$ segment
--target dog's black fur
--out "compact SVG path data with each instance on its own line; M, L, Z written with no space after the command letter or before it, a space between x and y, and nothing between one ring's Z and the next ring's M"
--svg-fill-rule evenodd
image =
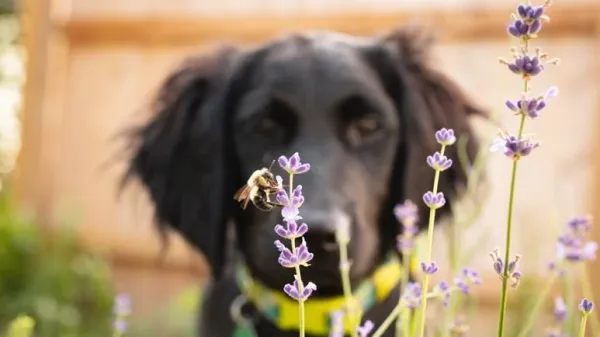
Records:
M212 269L213 280L205 293L200 335L206 337L229 337L233 328L228 308L238 292L225 257L226 248L232 245L226 234L230 223L236 234L235 249L257 279L276 290L293 280L292 272L278 265L273 226L281 221L278 212L262 212L250 207L243 212L233 199L233 194L256 169L268 166L279 156L299 152L303 161L312 164L311 171L296 178L295 183L302 184L306 201L300 212L310 229L306 237L309 249L316 255L310 268L303 268L303 279L317 284L318 290L313 296L341 295L337 247L334 243L334 228L342 221L350 222L352 237L349 252L352 262L351 282L355 285L369 276L386 255L395 249L399 226L393 215L393 206L409 198L421 206L423 193L431 188L434 173L425 162L426 156L440 150L433 133L443 126L469 138L468 154L473 158L478 146L469 124L469 117L485 113L466 98L454 82L428 65L426 58L430 40L412 29L398 29L383 37L357 38L331 33L289 35L250 50L224 48L214 54L190 58L163 83L155 101L153 117L135 133L133 152L126 178L139 177L151 196L160 229L173 228L205 256ZM455 145L446 152L456 162L451 169L441 174L439 189L445 193L448 204L454 203L467 176L458 163ZM396 303L398 294L394 294L366 314L366 318L380 324ZM298 333L281 331L258 317L257 326L259 337L293 336ZM420 207L421 219L428 219L428 209ZM451 207L447 205L438 214L448 214Z

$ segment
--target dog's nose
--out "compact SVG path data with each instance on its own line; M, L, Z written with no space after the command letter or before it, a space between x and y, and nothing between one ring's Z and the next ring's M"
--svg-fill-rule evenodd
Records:
M302 221L308 225L308 231L304 236L309 248L321 248L327 251L335 251L339 248L336 238L337 229L343 226L348 227L350 219L345 213L334 211L308 211L310 212L305 212Z

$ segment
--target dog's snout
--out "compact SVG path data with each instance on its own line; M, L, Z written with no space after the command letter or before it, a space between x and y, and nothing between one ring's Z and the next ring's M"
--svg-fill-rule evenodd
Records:
M304 237L308 245L309 249L314 248L321 248L328 251L332 251L337 250L338 247L335 234L335 231L327 230L320 228L310 228L309 226L309 230L304 236Z
M342 227L348 228L350 220L348 216L345 213L337 211L316 211L314 212L305 212L306 216L302 219L308 226L308 231L305 235L305 238L309 247L315 248L319 247L328 251L333 251L338 249L338 245L336 237L337 230Z

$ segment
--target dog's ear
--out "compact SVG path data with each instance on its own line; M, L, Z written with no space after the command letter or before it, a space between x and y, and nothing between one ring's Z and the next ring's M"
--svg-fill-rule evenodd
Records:
M426 163L426 157L440 150L440 145L436 142L434 134L439 128L453 128L457 137L467 137L468 141L465 151L470 162L475 158L479 145L470 123L470 117L475 116L485 117L486 113L466 96L454 81L428 64L428 52L433 38L418 28L411 27L397 30L377 41L376 47L370 49L367 55L382 79L389 94L395 102L401 121L402 142L395 160L395 167L390 188L391 194L384 211L391 213L394 205L408 198L420 207L420 225L426 227L430 212L423 204L422 197L425 192L432 189L434 172ZM444 193L447 203L438 213L440 217L450 212L452 203L456 201L462 186L466 185L467 173L459 163L457 145L446 147L446 154L454 163L450 169L441 173L438 190Z
M230 217L232 198L237 180L231 157L231 147L228 135L228 118L225 106L231 91L231 70L239 53L231 48L223 49L210 55L190 58L168 76L160 86L151 106L152 117L133 132L130 139L132 153L124 179L124 183L135 177L140 179L150 196L159 230L164 235L167 228L171 227L181 234L186 241L201 251L210 265L214 278L223 272L226 225Z

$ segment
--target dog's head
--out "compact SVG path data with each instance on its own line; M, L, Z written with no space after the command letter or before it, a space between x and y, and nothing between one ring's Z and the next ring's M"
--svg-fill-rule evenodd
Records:
M434 173L426 164L426 157L440 149L434 138L435 130L444 127L454 129L457 135L469 136L468 154L473 155L477 148L467 119L482 112L468 101L452 81L426 64L428 40L409 30L398 30L383 38L363 39L328 33L288 36L251 50L224 49L211 55L189 59L162 84L154 106L155 114L136 134L136 142L128 176L138 176L149 192L160 224L174 228L205 255L216 278L222 273L227 223L234 222L240 248L252 273L269 286L280 287L292 280L291 272L278 265L274 226L281 221L279 211L263 212L251 207L242 211L233 198L235 192L255 170L268 166L279 156L299 152L303 161L312 164L311 172L296 177L294 184L301 184L306 199L300 214L310 227L306 237L309 248L315 255L312 266L302 271L306 279L317 283L321 294L339 292L338 255L334 230L342 221L350 224L352 239L348 250L353 264L351 279L357 281L369 274L386 253L394 249L400 227L393 216L393 206L409 198L419 204L423 193L431 188ZM456 164L441 175L439 187L450 204L454 201L467 176L456 162L456 149L450 148L448 154ZM420 219L428 219L427 212L423 207Z

